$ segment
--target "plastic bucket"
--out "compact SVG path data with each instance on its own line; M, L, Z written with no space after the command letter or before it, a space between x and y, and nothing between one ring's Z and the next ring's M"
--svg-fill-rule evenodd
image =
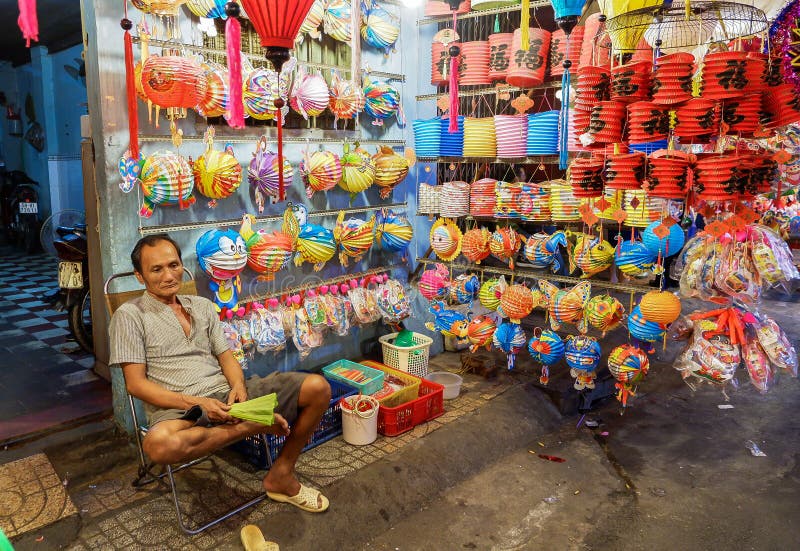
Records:
M375 441L377 437L377 431L378 413L380 405L376 399L367 395L355 395L342 398L341 403L343 438L348 443L354 445L367 445Z

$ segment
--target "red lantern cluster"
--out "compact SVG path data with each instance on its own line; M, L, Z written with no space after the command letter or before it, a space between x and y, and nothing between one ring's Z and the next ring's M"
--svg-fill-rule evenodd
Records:
M667 138L669 131L669 114L668 109L653 102L642 101L630 104L627 106L628 115L628 141L634 143L650 142Z
M688 53L679 52L662 56L656 59L653 76L652 101L657 104L664 105L671 105L688 101L692 96L692 80L694 56Z
M636 190L641 188L644 178L647 158L645 154L640 152L633 153L609 155L605 162L604 176L606 188L620 190Z
M570 168L570 173L569 182L575 197L584 198L600 197L603 193L603 176L604 162L602 157L596 156L585 158L579 158L574 161Z
M631 103L649 99L651 91L651 73L652 63L649 61L640 61L614 67L611 72L611 100L628 103Z

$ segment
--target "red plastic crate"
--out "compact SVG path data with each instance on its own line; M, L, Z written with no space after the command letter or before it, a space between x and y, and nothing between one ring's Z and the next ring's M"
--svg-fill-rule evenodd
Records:
M418 425L440 416L444 413L444 401L443 396L444 386L427 380L422 379L419 389L419 396L415 399L395 407L391 408L380 406L378 416L378 433L387 436L396 436L406 432Z

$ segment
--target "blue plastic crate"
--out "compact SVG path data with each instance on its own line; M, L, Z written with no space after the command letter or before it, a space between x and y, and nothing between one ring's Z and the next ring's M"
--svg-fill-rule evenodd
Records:
M331 399L329 407L323 415L319 425L302 451L310 449L342 433L342 419L340 407L340 400L344 397L354 395L359 392L354 388L330 379L326 377L331 387ZM282 448L286 437L267 434L248 437L231 445L230 448L244 455L248 461L260 469L268 469L270 464L276 459ZM267 450L271 459L267 461Z

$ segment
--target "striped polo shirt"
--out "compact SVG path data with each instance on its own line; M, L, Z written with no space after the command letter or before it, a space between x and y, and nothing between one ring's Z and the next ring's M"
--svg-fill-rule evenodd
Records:
M216 356L229 349L213 303L202 297L190 295L178 295L178 299L191 318L191 331L187 337L177 317L170 307L145 292L141 297L129 301L119 307L112 317L110 327L110 365L119 367L122 363L140 363L146 365L146 374L148 379L169 390L193 396L209 396L217 392L231 390L223 374ZM155 408L145 407L148 414Z

